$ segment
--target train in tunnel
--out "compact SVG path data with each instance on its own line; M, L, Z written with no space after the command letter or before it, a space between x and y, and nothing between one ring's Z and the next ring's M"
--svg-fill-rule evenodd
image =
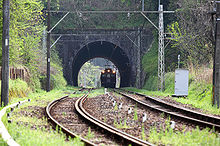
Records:
M100 75L101 81L101 86L105 88L115 88L116 86L116 71L110 68L105 68L105 69L101 71L101 77Z

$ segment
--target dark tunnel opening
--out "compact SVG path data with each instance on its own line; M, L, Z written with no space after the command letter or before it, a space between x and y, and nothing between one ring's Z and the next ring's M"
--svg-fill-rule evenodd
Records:
M130 85L130 78L131 68L128 57L127 56L125 52L118 46L110 42L102 41L97 41L88 44L78 51L77 55L76 56L73 61L73 68L72 66L73 74L72 78L73 80L73 84L74 86L78 86L78 76L80 69L83 65L85 63L89 60L95 58L99 57L108 59L109 60L115 64L115 65L118 69L120 73L121 78L120 81L120 87L126 87Z

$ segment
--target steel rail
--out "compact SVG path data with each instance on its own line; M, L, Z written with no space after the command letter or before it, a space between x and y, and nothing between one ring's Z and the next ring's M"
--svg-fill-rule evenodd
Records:
M86 146L95 146L95 144L87 140L72 132L66 128L64 126L54 119L50 113L51 108L55 105L59 103L61 101L67 98L68 97L70 96L64 96L64 97L57 99L49 103L46 108L46 112L48 119L49 120L54 124L59 126L62 130L62 131L68 135L69 136L74 137L78 137L80 138L82 142L84 142Z
M119 136L126 140L129 144L140 145L154 145L146 141L144 141L126 133L119 130L99 120L90 115L83 107L83 103L87 100L88 93L87 95L85 95L78 99L75 103L75 108L78 113L92 123L106 130L111 133L112 133L117 136Z
M145 106L150 107L150 108L158 111L163 112L172 116L174 116L178 118L181 118L199 125L211 128L215 127L215 130L220 131L220 118L212 116L198 112L182 107L168 103L158 98L152 97L142 94L131 91L123 90L125 92L129 92L127 93L133 94L144 97L146 99L153 103L154 105L146 103L147 102L141 101L131 96L126 94L119 91L113 90L116 92L133 100Z

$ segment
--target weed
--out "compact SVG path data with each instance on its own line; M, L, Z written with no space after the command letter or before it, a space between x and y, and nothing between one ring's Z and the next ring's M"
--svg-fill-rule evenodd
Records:
M164 118L165 116L163 111L160 115L161 118Z
M116 119L114 119L114 123L113 123L116 128L121 129L126 128L130 128L127 126L127 122L125 121L127 121L125 117L124 121L124 125L122 122L122 120L120 117L119 122L119 124Z
M169 145L219 145L220 143L220 139L217 135L217 133L212 133L211 134L210 129L205 129L201 130L197 127L198 128L191 130L193 131L187 131L186 133L185 128L184 128L182 132L178 131L179 132L174 132L172 128L170 128L169 123L169 118L166 122L166 129L164 130L161 129L158 133L157 130L157 128L153 127L150 129L149 140L150 142L158 144Z
M88 131L86 138L90 140L90 139L94 138L94 134L95 133L91 132L91 128L89 126Z
M114 111L117 111L118 109L117 102L114 107Z
M106 123L107 120L105 115L104 119L104 123Z
M133 118L136 122L138 120L137 109L137 105L135 105L134 114L134 118Z
M62 116L66 116L66 112L62 112Z
M142 140L146 141L146 137L144 127L144 123L142 126L142 130L141 134Z
M127 121L125 116L124 122L124 126L122 127L127 128Z
M114 122L113 124L116 128L118 124L115 118L114 117Z

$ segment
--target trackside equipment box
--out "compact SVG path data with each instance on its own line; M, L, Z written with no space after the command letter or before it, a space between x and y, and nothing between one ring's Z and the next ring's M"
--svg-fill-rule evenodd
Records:
M176 94L172 95L178 97L185 96L183 97L188 96L188 87L189 75L189 71L186 69L176 69L175 72L175 93Z

